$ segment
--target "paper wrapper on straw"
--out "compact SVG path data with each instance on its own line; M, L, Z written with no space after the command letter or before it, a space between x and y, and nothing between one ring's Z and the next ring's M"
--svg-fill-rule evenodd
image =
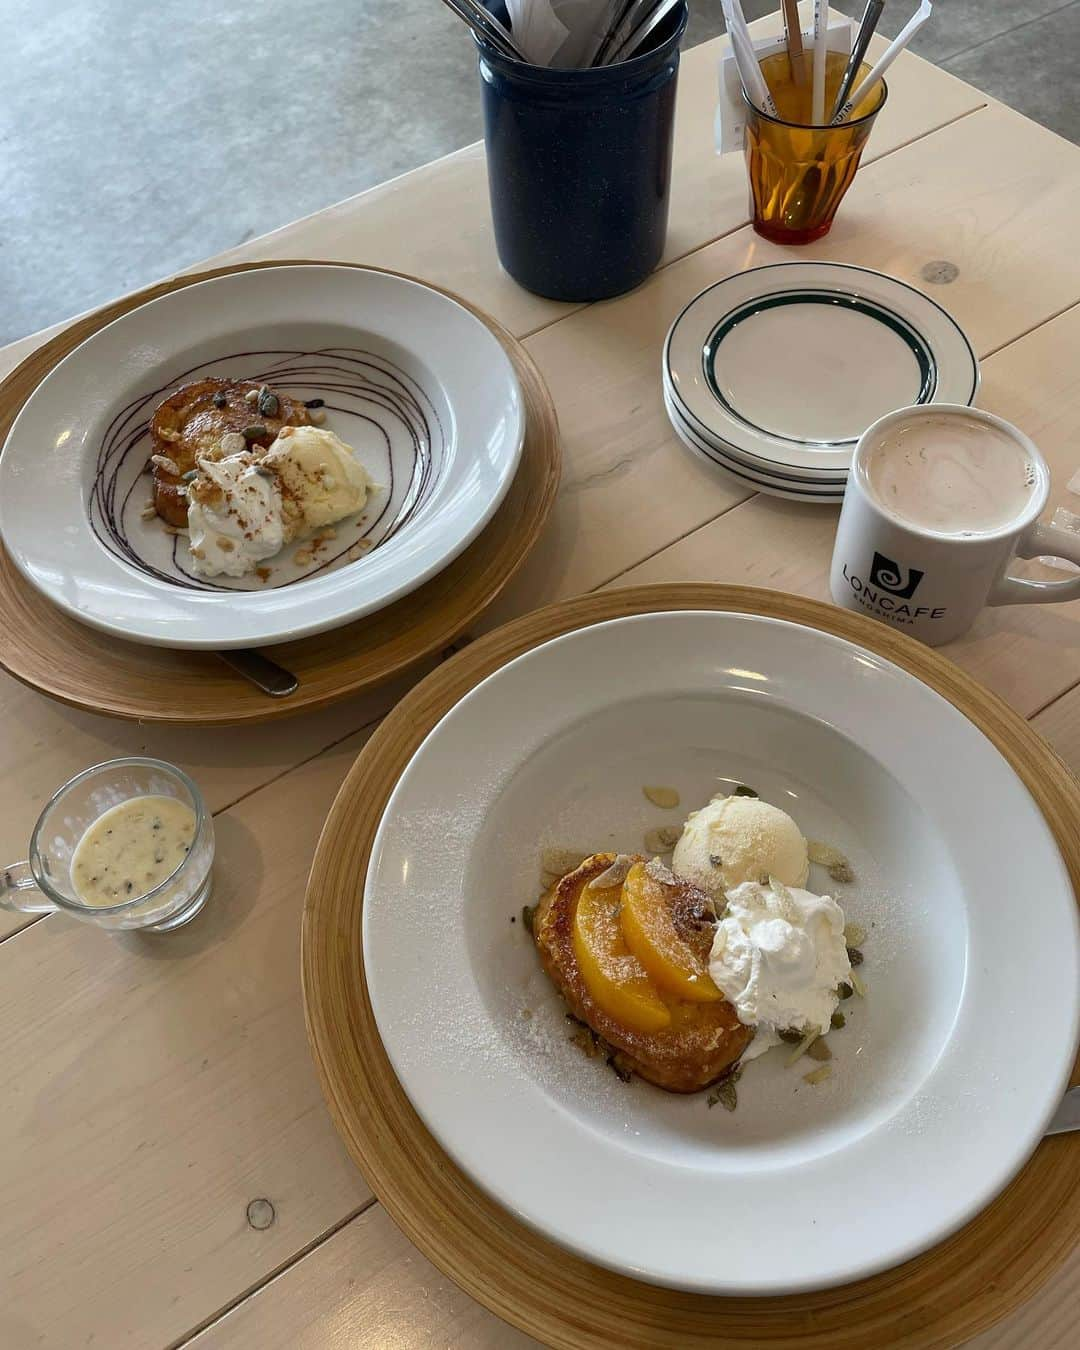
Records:
M862 82L852 92L832 120L833 126L847 120L851 113L874 89L894 61L909 44L916 33L931 16L933 7L930 0L922 0L919 9L889 45Z
M511 35L520 49L530 62L542 66L547 66L556 52L569 35L566 26L556 17L549 0L505 0L510 22Z
M732 50L742 83L747 95L757 108L777 116L776 105L763 77L739 0L721 0L721 6Z
M566 36L547 64L563 68L584 68L589 66L619 7L618 0L545 0L566 31Z

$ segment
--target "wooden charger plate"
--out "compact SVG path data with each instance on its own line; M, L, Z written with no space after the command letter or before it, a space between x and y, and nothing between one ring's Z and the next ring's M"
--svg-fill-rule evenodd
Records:
M64 703L113 716L140 721L204 725L260 722L319 707L376 686L453 641L508 583L533 547L553 504L559 481L561 459L555 408L539 372L521 344L491 318L450 291L442 291L478 317L494 333L510 357L523 392L527 431L520 467L502 505L477 539L437 576L397 602L354 623L311 637L266 648L268 656L297 675L300 688L286 698L270 698L230 670L213 652L165 649L120 640L83 625L53 606L24 579L0 544L0 664L19 680ZM205 280L235 272L278 266L321 265L311 259L226 266L157 284L77 321L27 357L0 385L0 444L37 384L78 344L119 316L148 301Z
M541 609L484 637L433 672L399 703L362 750L332 808L318 845L307 893L302 933L302 975L309 1039L330 1112L348 1150L395 1221L422 1252L475 1299L526 1332L555 1347L713 1347L761 1350L798 1345L799 1350L866 1350L866 1346L952 1347L985 1329L1032 1296L1073 1249L1080 1235L1080 1148L1066 1135L1045 1140L1013 1183L971 1223L934 1249L890 1271L825 1292L777 1297L718 1298L654 1287L591 1265L532 1231L495 1203L452 1163L415 1114L383 1050L366 989L361 934L363 888L370 850L385 804L410 758L437 721L483 678L543 641L589 624L648 611L711 609L769 615L835 634L887 658L942 694L989 737L1024 781L1052 829L1080 896L1080 788L1069 772L1021 717L944 657L883 625L817 601L766 590L714 585L664 585L606 592Z

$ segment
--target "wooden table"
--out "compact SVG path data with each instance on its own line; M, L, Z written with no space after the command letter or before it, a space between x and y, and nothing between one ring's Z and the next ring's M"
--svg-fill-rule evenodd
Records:
M359 746L408 683L267 728L201 732L123 724L68 710L4 678L0 682L0 857L21 858L42 800L69 774L100 758L146 751L180 763L199 780L215 813L219 845L215 902L195 924L164 941L108 936L56 915L36 921L0 913L1 1084L0 1347L199 1347L513 1347L533 1344L462 1295L401 1237L343 1152L324 1109L306 1046L299 987L299 921L309 863L326 811ZM1080 503L1065 487L1080 462L1080 252L1080 150L912 55L900 60L864 166L829 237L799 252L767 245L747 227L745 171L739 155L716 159L711 148L717 42L686 53L680 84L671 233L662 269L634 295L586 308L552 303L521 291L498 269L491 234L482 146L473 146L214 260L303 257L358 261L407 270L459 291L521 336L550 385L564 430L565 474L546 538L484 628L546 601L605 586L680 580L750 582L824 597L835 511L750 494L696 462L673 437L662 404L657 355L669 321L697 291L733 270L792 256L866 263L922 287L948 307L972 338L983 364L982 405L1016 422L1035 438L1055 471L1054 506ZM1080 604L989 610L949 654L1027 715L1069 763L1080 769ZM973 1343L981 1348L1064 1345L1080 1316L1080 1254L1017 1314ZM3 374L45 337L42 333L0 352Z

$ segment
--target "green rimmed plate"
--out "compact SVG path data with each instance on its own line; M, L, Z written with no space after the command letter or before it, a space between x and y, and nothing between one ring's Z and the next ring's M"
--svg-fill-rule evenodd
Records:
M734 274L699 294L674 321L663 350L665 381L677 406L698 435L809 478L846 471L858 436L877 418L899 407L932 402L973 403L979 382L978 362L969 340L947 311L913 287L878 272L846 264L813 262L776 264Z

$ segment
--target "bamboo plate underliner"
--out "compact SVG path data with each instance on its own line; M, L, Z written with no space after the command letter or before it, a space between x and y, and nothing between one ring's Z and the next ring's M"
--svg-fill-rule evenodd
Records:
M377 685L451 643L500 592L530 552L550 512L559 482L560 456L556 411L540 374L522 346L494 320L449 291L444 292L479 318L497 337L509 355L522 390L527 421L520 467L501 506L475 541L439 574L399 601L356 622L322 634L265 648L266 654L299 677L299 689L287 698L270 698L227 668L213 652L162 648L120 640L83 625L52 605L23 578L0 544L0 664L21 681L66 704L122 718L152 722L206 724L259 722L319 707ZM165 282L121 300L74 323L31 354L0 385L0 444L36 386L73 348L114 319L149 300L210 278L270 266L319 265L309 259L227 266Z
M331 809L317 849L306 898L302 939L302 979L310 1043L330 1113L352 1157L395 1221L424 1254L473 1297L519 1328L555 1347L661 1347L684 1350L708 1346L728 1350L849 1350L952 1347L992 1325L1034 1294L1073 1249L1080 1235L1080 1141L1065 1135L1045 1140L1012 1184L972 1222L935 1248L893 1270L829 1291L779 1297L714 1298L652 1286L591 1265L527 1228L485 1194L451 1162L417 1117L386 1058L367 994L361 942L362 891L372 842L387 800L413 753L437 721L482 679L524 652L564 632L625 615L664 610L711 609L761 614L810 626L855 642L910 672L953 703L996 745L1028 788L1050 825L1080 895L1080 785L1022 718L937 652L862 616L805 598L740 586L664 585L608 592L553 605L507 625L474 643L432 673L398 704L362 750Z

